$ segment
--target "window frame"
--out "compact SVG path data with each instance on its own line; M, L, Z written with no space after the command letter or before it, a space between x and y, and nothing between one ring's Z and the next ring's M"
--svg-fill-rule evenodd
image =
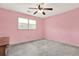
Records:
M23 17L18 17L17 23L18 27L17 25L18 30L28 30L28 24L29 26L28 21L28 19ZM19 18L26 19L27 21L27 28L23 29L19 28L19 23L20 25L19 21Z
M33 19L29 19L29 23L28 21L29 25L29 30L33 30L37 29L37 21ZM31 29L30 26L30 20L34 20L35 22L35 28Z
M19 30L36 30L37 28L37 20L35 20L36 25L35 28L36 29L29 29L29 24L30 26L29 21L29 20L33 20L35 19L31 19L22 17L18 17L17 24L18 31ZM27 26L28 24L28 28L26 29L20 29L19 26L19 18L27 19L28 21Z

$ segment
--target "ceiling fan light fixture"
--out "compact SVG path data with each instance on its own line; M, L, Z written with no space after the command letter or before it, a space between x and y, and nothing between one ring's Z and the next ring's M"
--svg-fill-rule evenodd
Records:
M45 10L38 10L38 13L41 13Z

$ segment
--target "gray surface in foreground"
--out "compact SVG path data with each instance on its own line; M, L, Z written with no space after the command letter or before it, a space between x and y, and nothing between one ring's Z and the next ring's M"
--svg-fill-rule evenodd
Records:
M37 41L26 43L13 46L9 47L9 50L8 55L11 56L78 56L79 54L79 48L77 47L75 47L64 44L53 41L49 40L41 40Z

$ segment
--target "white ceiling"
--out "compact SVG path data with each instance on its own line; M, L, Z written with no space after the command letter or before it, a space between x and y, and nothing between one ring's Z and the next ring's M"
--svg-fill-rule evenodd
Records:
M43 18L51 16L65 12L66 12L79 7L79 3L46 3L43 5L41 6L45 7L49 7L53 8L53 11L45 11L46 13L46 15L42 15L41 13L38 13L34 15L32 14L37 10L32 9L34 10L30 9L27 8L33 7L37 7L39 3L0 3L0 8L4 8L10 10L23 13L26 14L27 14L38 17Z

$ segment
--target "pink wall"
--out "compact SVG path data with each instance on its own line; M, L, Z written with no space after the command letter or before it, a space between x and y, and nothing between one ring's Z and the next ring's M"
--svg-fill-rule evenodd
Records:
M45 19L46 20L40 20L42 19L38 18L28 15L16 12L11 11L4 9L0 9L0 36L6 36L10 37L10 44L15 44L29 41L36 40L43 38L50 39L48 40L53 40L66 43L74 45L79 46L79 8L78 8L76 9L75 9L71 11L69 11L65 13L53 16ZM26 30L18 30L17 27L17 19L18 17L22 17L29 18L37 20L37 29L35 30L28 30L30 31Z
M65 12L65 13L53 16L46 19L45 20L44 24L45 22L45 38L50 39L48 40L53 40L66 43L74 45L79 46L79 8L78 8L76 9L75 9L71 11Z
M43 35L43 20L40 20L40 18L37 18L29 15L23 14L17 12L11 11L4 9L1 8L0 11L0 36L5 37L5 36L8 37L6 36L10 37L10 44L15 44L29 41L39 39L41 39ZM28 30L30 31L26 30L18 30L17 27L17 21L18 17L22 17L29 18L36 20L37 20L37 29L35 30Z

